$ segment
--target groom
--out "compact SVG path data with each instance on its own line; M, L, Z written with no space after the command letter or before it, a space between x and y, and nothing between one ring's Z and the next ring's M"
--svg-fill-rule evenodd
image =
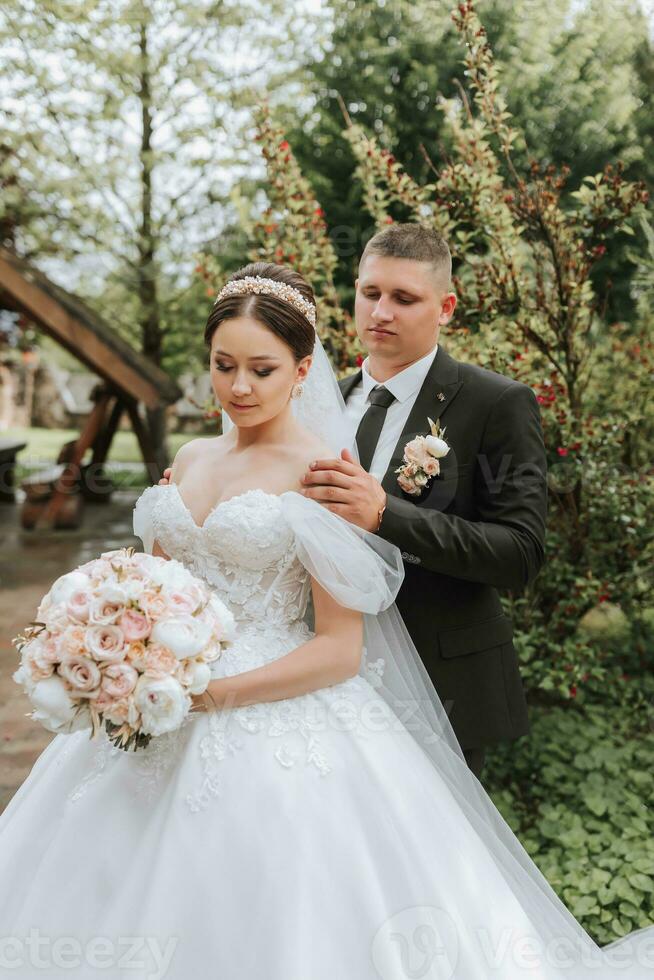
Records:
M341 459L316 460L304 477L305 494L334 512L400 547L405 565L405 578L396 600L399 611L446 710L470 769L480 777L486 746L529 732L526 702L512 638L512 623L503 611L498 590L520 591L533 579L543 562L546 512L546 461L538 402L529 386L480 367L457 361L438 343L440 330L452 317L457 298L451 290L451 256L446 242L435 232L416 224L393 224L373 237L364 250L356 282L355 315L357 334L369 354L357 373L340 381L361 464L344 449ZM395 470L403 464L404 447L418 435L430 435L429 419L444 427L448 453L439 460L440 472L415 496L402 490Z

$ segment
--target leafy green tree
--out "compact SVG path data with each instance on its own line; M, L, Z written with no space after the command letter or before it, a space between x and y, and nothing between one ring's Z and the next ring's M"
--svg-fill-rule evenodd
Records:
M332 31L319 56L310 59L306 67L308 89L315 94L298 126L295 105L282 118L299 163L325 209L340 260L336 281L346 292L351 285L354 263L372 228L361 215L361 188L352 178L356 162L340 139L343 117L338 95L342 97L352 120L377 137L381 146L402 161L407 173L421 184L429 178L428 156L439 170L456 150L441 110L440 96L462 98L460 45L451 18L451 2L396 2L331 0ZM531 158L570 170L569 187L577 187L586 175L600 172L608 162L623 161L628 179L647 179L651 174L651 113L647 112L645 99L654 72L650 34L645 16L635 0L595 0L582 6L567 0L556 0L546 7L532 0L488 0L479 6L499 70L501 90L525 141L514 149L516 167L524 169ZM615 284L607 300L610 313L625 316L634 311L625 285L630 271L622 250L620 266L611 252L605 256L592 275Z
M168 367L167 339L172 335L182 292L191 277L197 248L219 236L224 219L223 208L236 167L244 160L243 142L238 139L251 86L266 79L293 11L278 0L267 5L278 32L258 16L258 7L246 0L199 0L191 4L178 0L48 0L39 3L7 0L0 13L0 50L3 62L3 87L0 96L0 144L4 149L4 184L19 178L23 197L31 202L30 212L17 214L16 194L6 196L3 221L13 221L13 246L24 255L56 255L68 287L93 296L100 312L155 363ZM163 444L164 418L160 411L149 422ZM198 330L198 321L190 318L178 331L187 335Z

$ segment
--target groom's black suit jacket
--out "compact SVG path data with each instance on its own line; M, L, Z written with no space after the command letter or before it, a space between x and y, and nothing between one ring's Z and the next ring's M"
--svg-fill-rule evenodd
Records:
M387 491L387 505L378 534L401 549L406 576L397 597L397 607L443 703L463 750L521 736L529 731L526 702L512 638L512 623L503 611L498 589L520 591L537 573L543 561L547 498L545 454L538 401L530 387L491 371L455 360L441 346L416 398L381 485ZM428 417L446 427L445 438L451 450L440 462L441 470L418 499L407 494L398 486L396 468L402 464L404 445L416 436L430 433ZM339 382L345 400L361 378L360 372Z

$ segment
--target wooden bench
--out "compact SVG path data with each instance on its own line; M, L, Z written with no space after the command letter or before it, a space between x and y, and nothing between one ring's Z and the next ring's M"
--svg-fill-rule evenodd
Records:
M0 501L5 502L13 502L15 499L15 473L16 457L19 452L26 447L27 442L8 439L0 439Z

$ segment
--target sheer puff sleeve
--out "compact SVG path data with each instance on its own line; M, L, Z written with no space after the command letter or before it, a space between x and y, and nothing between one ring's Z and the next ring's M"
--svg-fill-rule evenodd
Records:
M294 533L298 558L314 579L342 606L373 615L385 610L393 603L404 577L404 568L399 548L352 524L328 510L320 504L292 490L281 495L283 514Z

